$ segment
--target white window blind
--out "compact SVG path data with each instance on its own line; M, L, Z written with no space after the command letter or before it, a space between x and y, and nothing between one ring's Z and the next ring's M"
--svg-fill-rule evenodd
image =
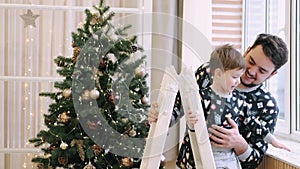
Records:
M242 0L232 0L228 1L220 0L212 0L212 45L215 46L221 45L225 43L229 43L234 45L237 49L241 50L242 46L242 18L243 14L242 11L243 5Z

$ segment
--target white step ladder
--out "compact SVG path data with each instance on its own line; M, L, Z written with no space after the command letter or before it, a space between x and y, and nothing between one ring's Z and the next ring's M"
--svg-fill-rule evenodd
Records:
M212 152L205 120L200 97L199 92L199 88L196 81L194 74L191 69L183 68L182 72L178 75L173 67L167 67L164 74L158 97L156 102L159 104L158 113L159 111L159 116L157 122L151 124L140 168L143 169L158 169L160 164L165 142L166 140L169 127L169 123L171 119L174 103L179 87L184 111L186 113L190 111L197 113L199 120L194 126L195 130L194 134L189 132L195 163L197 169L212 169L216 168Z

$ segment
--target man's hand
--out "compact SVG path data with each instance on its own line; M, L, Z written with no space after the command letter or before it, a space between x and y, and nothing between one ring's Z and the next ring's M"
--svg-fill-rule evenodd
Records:
M248 147L248 143L246 141L239 133L238 127L236 123L230 118L227 118L228 122L232 127L231 129L227 129L220 126L214 125L212 125L212 127L208 129L211 132L210 137L211 141L212 139L211 144L217 147L224 148L234 149L236 155L240 155L246 151Z
M157 122L158 117L158 113L159 114L157 110L158 106L158 104L157 103L153 103L151 106L150 110L148 114L148 122L150 123Z

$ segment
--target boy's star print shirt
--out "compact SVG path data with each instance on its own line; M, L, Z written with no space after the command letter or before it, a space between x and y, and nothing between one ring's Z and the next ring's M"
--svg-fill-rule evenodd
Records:
M231 128L231 127L228 123L226 118L228 117L232 119L239 125L240 125L239 116L240 118L241 111L247 112L245 102L243 97L239 95L239 93L235 90L232 92L230 96L226 97L221 96L216 93L211 87L207 87L207 88L200 90L201 100L203 110L206 121L207 127L211 127L212 124L214 124L225 127L226 128Z
M233 90L231 94L227 96L222 96L215 92L211 87L207 87L207 88L198 90L201 96L201 102L207 126L210 127L213 123L223 127L228 128L232 128L227 121L227 118L231 118L233 120L240 126L240 115L242 111L247 112L248 108L244 99L237 90ZM184 138L178 156L176 163L179 168L184 169L195 168L195 164L189 136L188 133ZM216 151L224 151L226 152L234 150L227 150L215 148ZM235 162L235 158L231 160ZM220 165L216 167L221 167Z

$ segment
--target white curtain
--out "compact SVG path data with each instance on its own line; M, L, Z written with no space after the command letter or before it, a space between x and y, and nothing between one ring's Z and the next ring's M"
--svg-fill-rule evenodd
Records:
M211 49L211 6L211 1L199 1L167 0L162 1L158 0L153 0L153 8L154 16L152 22L152 31L153 33L151 65L152 66L151 81L152 92L154 93L154 97L150 97L152 101L155 101L155 90L159 89L161 81L160 80L164 72L165 67L172 65L175 67L178 73L181 71L181 66L191 66L194 70L200 66L200 64L207 60L205 57L210 55ZM176 168L175 161L177 157L179 145L181 143L183 134L185 130L185 120L183 119L179 121L169 129L168 137L165 146L164 155L166 159L166 168L171 169Z
M162 77L164 73L165 68L169 66L174 66L178 73L180 72L181 58L181 43L182 37L181 33L182 29L182 7L183 2L180 0L163 0L165 1L158 0L154 0L153 3L152 28L152 34L151 67L151 83L152 91L151 102L155 101L158 93L156 92L159 90ZM164 153L166 168L175 168L175 160L177 156L178 147L179 139L178 133L179 129L179 125L172 128L166 141L165 146Z
M160 85L159 79L162 77L164 69L168 66L173 65L178 72L180 71L180 67L181 57L180 51L181 47L180 48L181 28L181 12L182 4L181 0L166 0L162 1L158 0L154 0L153 3L152 37L152 52L151 50L152 56L151 61L152 71L151 82L152 82L151 86L153 90L159 89Z

